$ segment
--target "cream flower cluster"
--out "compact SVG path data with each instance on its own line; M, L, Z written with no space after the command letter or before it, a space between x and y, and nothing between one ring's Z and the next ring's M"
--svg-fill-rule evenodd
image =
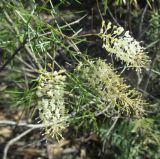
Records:
M37 88L37 92L36 93L39 99L38 102L38 106L40 118L42 122L45 126L45 135L47 135L53 137L62 137L61 132L66 126L67 125L66 120L67 116L66 118L65 110L64 99L65 90L64 92L66 75L61 75L63 71L58 71L60 72L55 71L53 72L49 72L41 71L41 75L39 77L39 84Z
M87 65L83 64L81 64L77 67L82 67L77 69L81 71L81 76L86 82L87 80L87 85L94 89L101 98L103 105L103 109L107 111L105 112L108 113L112 115L120 112L127 115L134 114L138 116L143 113L143 106L145 102L143 101L141 97L141 93L140 93L135 90L130 88L131 87L125 84L123 79L119 75L114 72L111 66L106 64L105 62L101 60L97 60L96 62L90 61L89 60Z
M113 26L111 22L109 22L107 26L103 20L101 29L100 34L99 34L103 41L103 46L102 46L109 54L113 54L119 59L125 62L128 67L132 67L136 69L137 70L142 70L140 69L146 66L146 65L149 61L149 59L144 50L145 50L141 45L140 47L140 42L136 41L133 37L130 36L129 31L127 31L125 32L123 27L118 27L114 25Z

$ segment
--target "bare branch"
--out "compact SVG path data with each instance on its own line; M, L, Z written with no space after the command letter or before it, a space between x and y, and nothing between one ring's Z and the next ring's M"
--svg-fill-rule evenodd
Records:
M35 129L33 128L31 128L27 130L22 133L16 137L10 140L7 144L4 149L3 158L3 159L7 159L7 154L10 147L19 140L23 137L25 136L33 130Z

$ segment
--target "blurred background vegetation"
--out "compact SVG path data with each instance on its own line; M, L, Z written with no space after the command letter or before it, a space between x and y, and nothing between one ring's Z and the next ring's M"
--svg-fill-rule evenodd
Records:
M160 54L160 0L53 0L1 0L0 4L0 106L1 110L0 115L0 154L3 159L17 159L21 158L28 159L32 159L36 158L41 159L62 159L95 159L160 159ZM91 77L94 79L94 73L88 71L91 58L92 59L91 66L95 63L96 59L100 59L113 66L115 72L125 79L125 83L129 85L137 91L141 92L147 103L144 106L145 113L141 116L126 115L118 108L109 112L103 112L102 102L106 99L100 99L98 91L93 87ZM39 76L43 75L43 71L47 72L62 71L62 76L67 76L66 89L63 93L69 95L63 101L67 110L64 114L69 114L66 125L59 125L65 127L57 139L41 135L46 132L40 125L36 128L39 118L37 102L39 99L36 94L36 90L39 83ZM122 26L125 31L129 30L131 35L145 47L151 62L140 72L128 68L113 55L108 55L102 47L102 41L99 34L103 20L107 22L111 22L117 26ZM99 83L98 84L105 88L105 84ZM99 72L97 63L95 71ZM83 72L78 70L84 67ZM97 72L95 79L99 76ZM25 136L21 134L27 132ZM21 136L18 140L15 138ZM62 135L64 139L60 139Z

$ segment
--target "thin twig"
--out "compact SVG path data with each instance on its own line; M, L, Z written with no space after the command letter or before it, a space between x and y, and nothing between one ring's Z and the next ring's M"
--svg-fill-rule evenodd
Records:
M148 8L148 4L147 3L142 13L140 21L139 30L139 38L137 39L140 39L141 38L142 28L145 14Z
M120 117L120 115L118 115L114 121L112 125L108 131L106 135L107 137L109 135L114 128L117 122Z
M33 130L35 129L33 128L31 128L27 130L22 133L16 137L10 140L7 144L4 149L3 158L3 159L7 159L7 154L10 147L19 140L23 137L25 136Z
M111 132L112 132L115 127L116 123L117 123L119 118L120 118L120 115L118 115L115 119L112 125L105 135L105 137L108 137ZM104 150L106 142L106 139L103 144L103 152Z
M118 22L114 17L112 13L108 7L108 11L111 17L117 26L121 27L121 26Z
M18 29L14 24L12 20L6 10L4 10L4 13L6 20L10 25L11 27L12 25L14 29L13 32L15 32L18 36L19 34L19 30Z
M88 15L86 13L85 15L75 21L74 21L70 23L66 23L66 25L60 26L60 29L64 29L64 28L78 23ZM66 21L64 19L61 20Z
M19 52L23 47L24 49L24 47L27 42L27 38L24 38L23 42L22 42L18 48L16 49L12 55L5 63L0 69L0 72L4 70L6 66L10 63Z
M103 18L100 8L98 0L96 0L98 11L100 15L101 19L102 21L103 19Z
M127 0L126 4L127 2L127 11L128 21L128 25L130 32L131 30L131 10L130 1Z
M151 73L152 72L160 76L160 72L153 69L151 69ZM149 70L148 68L147 70Z
M145 85L143 89L145 92L147 90L151 76L151 72L153 71L151 71L153 67L156 60L156 54L155 54L151 61L150 67L148 72L148 76L146 80L145 78L146 82Z
M25 122L18 122L7 120L1 120L0 123L0 125L4 125L17 126L22 126L30 128L35 128L33 129L37 128L35 129L39 128L42 128L46 125L42 124L29 124Z
M36 57L33 53L28 46L24 46L24 48L30 57L30 58L34 60L35 63L39 69L42 69L42 67L40 63L38 63L38 61ZM6 20L12 27L13 25L13 29L16 34L19 35L19 30L18 29L14 24L14 23L9 15L5 9L4 13Z

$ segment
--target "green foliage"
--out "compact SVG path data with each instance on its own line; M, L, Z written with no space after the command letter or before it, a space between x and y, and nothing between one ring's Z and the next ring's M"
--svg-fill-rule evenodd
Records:
M98 61L87 61L87 63L79 63L81 64L77 67L80 78L85 81L86 85L92 89L96 92L95 96L99 97L100 101L98 105L98 110L102 109L102 111L110 116L114 116L116 114L120 114L120 113L129 115L130 114L136 114L137 116L142 113L144 112L143 107L145 103L141 98L141 94L136 91L136 90L132 89L127 85L124 82L123 78L122 78L117 74L113 71L113 69L111 65L107 65L104 61L100 60L96 60Z
M116 6L122 8L123 5L127 5L127 3L131 5L133 5L137 6L138 5L138 1L136 0L114 0L113 3L115 3ZM108 7L108 5L109 1L107 0L103 0L104 9L104 13L106 14ZM146 2L151 9L152 7L152 2L154 2L154 0L146 0Z
M35 4L30 6L25 9L25 4L21 3L6 3L6 1L2 1L2 5L4 9L4 24L3 29L9 32L12 30L14 34L10 37L12 40L15 33L17 38L16 42L20 44L27 35L28 39L27 43L24 47L24 51L27 55L20 55L17 59L15 67L19 66L18 61L22 62L27 71L32 70L39 74L38 86L37 87L38 107L41 121L45 126L46 134L53 137L57 134L61 135L60 131L66 127L65 120L65 105L68 105L67 111L71 113L76 113L74 118L84 119L89 117L95 121L95 117L99 114L110 114L109 116L121 114L136 114L137 116L143 112L143 108L144 102L141 98L141 94L127 86L119 75L115 74L112 67L101 60L97 60L96 62L88 61L89 65L86 65L82 60L86 61L85 57L80 52L79 54L77 47L74 52L69 45L73 43L72 47L75 48L77 42L82 42L76 36L74 30L73 31L74 36L68 36L63 33L65 26L67 30L72 28L68 25L60 26L59 25L56 19L54 25L51 25L44 21L42 17L39 18L39 12L47 11L54 19L57 16L56 11L51 1L50 0L51 9L47 9L39 7ZM114 31L115 37L112 36L111 43L116 51L114 54L127 63L127 66L132 65L133 67L140 68L147 60L147 56L142 53L140 55L135 51L143 51L138 42L133 39L130 35L122 36L120 35L124 29L114 26ZM66 81L64 84L61 78L66 77L56 74L55 68L55 63L61 71L62 69L56 60L58 49L58 47L65 50L69 57L75 64L79 63L74 72L66 71L67 80L72 80L73 84L72 88L64 86L71 84ZM99 36L105 41L103 46L107 46L107 38L111 35L107 32L111 24L109 23L106 30L103 21L101 32ZM126 48L124 54L115 43L120 39L122 44L126 39L131 41L125 43ZM52 64L52 72L47 72L48 68L47 63L51 61ZM5 49L7 47L10 52L14 51L14 47L5 45ZM136 49L132 54L126 49ZM70 97L64 93L69 91L71 97ZM37 68L46 71L38 72ZM4 41L8 41L7 37L3 37ZM9 24L7 29L5 29L5 24ZM114 53L109 48L108 53ZM134 59L134 57L140 57L140 60ZM58 120L60 124L54 127ZM127 56L130 55L126 60L123 54ZM135 53L133 58L130 56ZM53 47L51 47L53 42L54 42ZM67 100L63 101L65 97ZM67 40L69 44L66 44ZM29 59L26 61L26 57ZM14 39L13 43L15 43Z
M147 39L151 42L153 43L157 41L158 40L159 40L160 33L159 29L160 31L160 11L158 10L153 11L155 10L151 11L149 23L150 25L149 24L149 29L147 33L146 31L147 37Z
M85 132L90 132L95 131L101 137L104 153L108 148L108 144L113 149L109 149L117 159L138 159L147 157L157 159L160 143L160 137L157 117L148 116L147 112L150 107L140 92L126 83L125 78L116 70L113 65L108 63L107 60L103 60L100 54L96 58L83 52L79 49L80 44L90 44L90 40L86 41L85 35L80 36L82 29L78 26L81 19L69 22L64 18L65 15L60 12L58 7L63 4L69 4L69 1L60 1L55 6L52 1L37 3L33 0L22 3L24 1L9 1L1 0L0 6L3 10L0 21L0 42L1 46L6 52L3 63L12 56L17 47L22 45L23 40L27 37L26 43L12 61L7 67L11 75L6 78L10 81L14 79L19 86L9 88L11 98L10 99L18 105L28 105L37 110L41 124L44 126L44 135L49 138L50 137L59 139L65 137L63 130L70 126L74 126L78 127L78 133L83 126ZM110 22L108 24L102 20L102 25L95 35L103 42L102 47L109 55L113 55L119 60L124 63L124 68L132 68L140 74L142 70L147 67L150 61L145 48L122 27L118 27ZM150 37L149 41L154 42L158 40L159 28L159 12L155 12L151 17L151 23L150 28L152 28L148 33ZM117 0L115 5L122 6L125 1ZM105 10L107 10L108 4L108 0L104 0ZM130 1L132 4L138 1Z
M132 159L136 158L139 159L147 157L147 158L151 158L158 159L159 157L160 135L159 131L157 131L158 126L154 120L150 118L142 118L144 119L133 120L119 121L119 122L114 129L112 133L112 134L106 136L108 129L105 125L100 128L99 132L103 142L104 142L104 150L107 151L107 143L109 146L110 144L112 149L110 151L112 152L114 149L114 157L117 159Z

